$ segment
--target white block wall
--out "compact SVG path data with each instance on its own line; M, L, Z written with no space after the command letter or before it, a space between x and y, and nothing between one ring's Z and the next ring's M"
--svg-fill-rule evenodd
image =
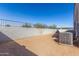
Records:
M40 29L32 28L28 28L16 27L0 27L0 32L4 33L6 35L12 39L16 40L14 39L25 38L34 36L43 35L44 35L52 33L52 36L56 31L56 29Z

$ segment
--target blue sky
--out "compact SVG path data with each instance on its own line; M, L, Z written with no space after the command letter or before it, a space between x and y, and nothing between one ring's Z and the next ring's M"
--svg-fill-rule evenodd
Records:
M13 3L9 4L8 3L6 4L0 4L0 19L5 19L19 21L25 22L29 22L33 24L36 23L43 23L49 25L55 24L59 27L72 27L73 25L73 18L74 8L74 4L71 4L67 3L69 4L65 3L56 3L58 4L54 3L27 3L23 4L21 3L17 4L19 3L15 4L16 3L12 4Z

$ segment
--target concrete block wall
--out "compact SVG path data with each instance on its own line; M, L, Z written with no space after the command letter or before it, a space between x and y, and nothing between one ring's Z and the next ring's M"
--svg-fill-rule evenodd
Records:
M16 27L0 27L0 32L4 34L10 38L14 40L17 39L30 37L35 36L41 35L52 34L53 35L56 31L56 29L42 29L32 28L28 28ZM1 35L0 37L1 39Z

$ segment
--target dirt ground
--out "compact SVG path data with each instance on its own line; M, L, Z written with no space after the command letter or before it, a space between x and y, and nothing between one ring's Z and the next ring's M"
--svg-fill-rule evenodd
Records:
M33 56L37 56L35 55L42 56L62 56L67 55L68 56L79 55L79 48L77 47L65 44L61 44L54 41L55 38L51 36L53 35L50 34L49 35L35 36L36 37L26 38L18 39L15 41L13 41L3 44L0 45L0 55L25 55L23 56L27 55L30 56L28 55Z

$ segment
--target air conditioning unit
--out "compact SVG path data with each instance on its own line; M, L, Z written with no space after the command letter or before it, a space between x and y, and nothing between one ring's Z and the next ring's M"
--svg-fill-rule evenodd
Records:
M73 45L73 33L69 32L63 32L59 33L59 42L62 43L66 44Z

